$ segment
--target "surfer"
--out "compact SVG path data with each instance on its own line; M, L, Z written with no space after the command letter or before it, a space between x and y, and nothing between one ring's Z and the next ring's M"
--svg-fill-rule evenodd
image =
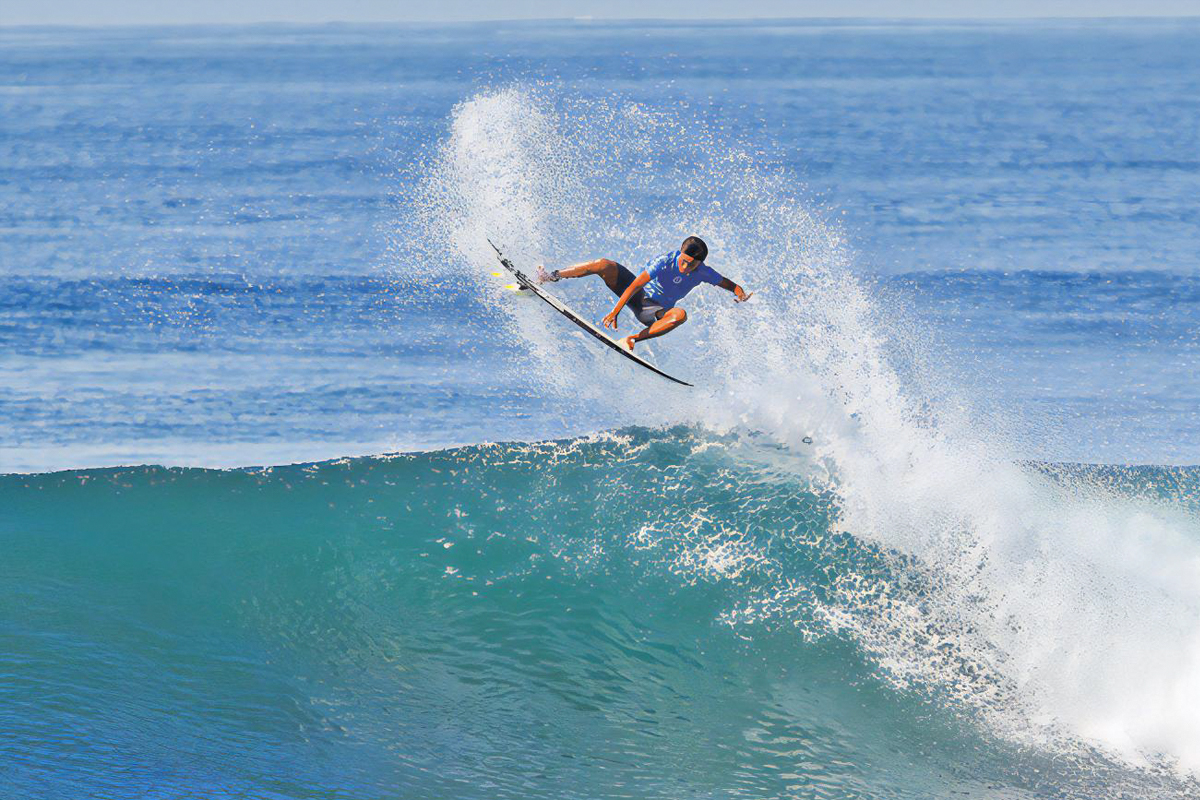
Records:
M562 279L598 275L619 299L613 309L603 320L603 326L616 330L619 312L628 305L639 322L645 326L644 330L619 340L622 346L631 352L636 342L662 336L688 320L685 309L675 307L678 302L700 283L710 283L732 292L736 302L744 302L752 295L704 263L708 250L706 243L698 236L688 236L679 248L653 259L639 275L635 276L628 268L613 260L603 258L548 272L540 264L537 269L538 283L554 282Z

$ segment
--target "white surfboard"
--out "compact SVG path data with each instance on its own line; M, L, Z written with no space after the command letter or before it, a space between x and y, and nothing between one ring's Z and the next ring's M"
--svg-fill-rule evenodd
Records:
M585 331L604 344L637 364L670 381L685 386L693 385L668 374L621 346L619 342L611 338L599 328L573 311L554 296L546 292L514 266L510 260L506 258L496 245L489 239L489 243L495 250L500 262L504 268L514 275L520 287L533 293Z

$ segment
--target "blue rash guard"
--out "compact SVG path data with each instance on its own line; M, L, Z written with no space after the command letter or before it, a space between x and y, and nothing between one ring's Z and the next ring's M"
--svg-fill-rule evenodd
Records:
M651 279L644 287L644 292L650 300L666 309L670 309L700 283L719 284L724 278L712 268L702 263L699 267L687 274L680 271L677 260L680 254L679 249L652 260L645 269Z

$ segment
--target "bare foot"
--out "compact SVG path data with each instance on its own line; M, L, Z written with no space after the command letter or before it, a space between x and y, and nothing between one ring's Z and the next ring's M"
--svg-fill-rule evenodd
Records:
M634 348L635 341L632 335L631 336L627 336L620 339L620 343L627 351L632 352Z

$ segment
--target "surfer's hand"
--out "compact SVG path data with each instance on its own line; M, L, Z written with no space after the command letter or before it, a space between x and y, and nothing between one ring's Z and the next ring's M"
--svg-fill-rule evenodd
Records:
M617 329L617 318L620 310L614 310L604 317L602 322L604 327L608 328Z
M753 293L747 293L739 286L734 289L735 302L741 303L747 301L751 297Z

